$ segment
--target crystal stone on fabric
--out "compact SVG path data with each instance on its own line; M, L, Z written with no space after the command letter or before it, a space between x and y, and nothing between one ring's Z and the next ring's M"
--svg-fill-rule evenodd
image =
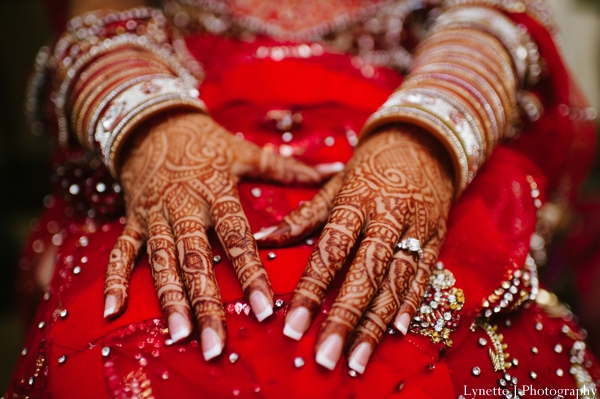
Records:
M410 325L409 331L418 334L423 335L430 338L433 343L442 343L448 347L452 346L452 341L449 334L457 329L460 321L460 316L459 312L462 308L465 300L463 290L454 287L455 281L454 275L448 270L444 268L443 263L438 262L435 269L430 277L428 286L425 292L424 298L413 319Z

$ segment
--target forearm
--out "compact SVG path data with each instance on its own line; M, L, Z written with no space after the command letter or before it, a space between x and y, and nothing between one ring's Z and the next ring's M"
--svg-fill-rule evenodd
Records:
M369 120L362 133L367 134L386 124L401 122L417 125L437 137L451 156L454 167L456 194L460 194L473 178L497 144L504 138L513 136L520 117L517 105L517 91L534 81L539 75L537 48L527 34L519 29L512 21L499 11L490 8L473 6L453 8L440 16L425 39L417 48L410 73L402 85Z
M84 148L100 155L112 174L117 178L116 159L127 137L138 125L154 115L173 109L182 109L204 112L204 105L198 98L198 85L202 75L202 68L187 51L184 42L171 27L161 10L145 7L137 7L123 11L118 10L134 5L142 5L143 1L129 0L125 2L82 0L71 3L71 12L75 14L97 9L86 18L72 18L53 49L43 49L38 57L36 71L28 92L28 108L30 121L57 125L58 141L61 146L72 145L76 140Z

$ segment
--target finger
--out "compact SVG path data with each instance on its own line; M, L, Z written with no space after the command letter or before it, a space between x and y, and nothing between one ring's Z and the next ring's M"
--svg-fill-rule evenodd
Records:
M184 284L200 331L202 351L205 360L209 360L221 354L224 346L226 337L225 322L225 315L212 263L212 253L206 232L208 204L202 199L194 196L191 192L187 192L184 187L180 186L174 196L168 199L168 208Z
M362 374L375 348L380 342L388 326L402 305L414 281L422 282L423 278L429 275L424 271L429 269L437 256L439 250L438 239L433 239L424 248L424 258L419 260L412 254L402 250L395 253L387 274L380 289L360 323L357 329L349 350L348 364L350 368ZM405 334L409 325L407 325L398 328Z
M361 203L360 190L360 185L351 182L337 198L327 224L324 228L319 240L312 253L307 266L292 296L284 330L284 334L298 341L307 329L313 316L318 310L328 287L352 249L359 235L365 220L365 215L363 210L351 205L350 198L354 197L355 202Z
M146 237L144 229L138 219L132 214L127 220L123 230L109 256L109 262L105 281L104 296L105 303L104 312L104 317L119 315L124 311L127 302L128 294L128 289L132 271L140 249Z
M149 238L147 248L150 264L160 304L168 323L171 339L176 342L188 336L191 331L191 318L189 306L187 302L180 275L178 271L173 234L167 221L159 212L153 212L149 218L148 225Z
M341 355L342 350L379 288L383 280L393 256L395 248L402 230L402 223L388 216L383 216L369 222L365 235L339 293L322 326L318 336L316 348L317 353L316 362L333 371Z
M372 353L382 338L385 331L398 309L414 273L416 268L414 256L399 251L394 257L386 277L378 293L361 321L349 350L348 366L357 372L363 373Z
M216 196L210 211L216 232L231 261L245 295L248 299L252 309L258 320L262 321L273 313L273 293L269 279L261 261L258 250L247 219L242 209L236 189L232 187L229 195Z
M418 264L415 276L411 282L394 319L394 325L401 333L406 334L410 323L423 299L424 294L428 284L432 269L438 257L445 235L445 227L441 227L444 233L435 235L424 249L424 257Z
M265 228L254 234L254 236L259 246L263 247L284 246L298 241L308 236L324 224L331 212L334 200L343 183L343 174L338 174L331 178L315 196L310 200L305 202L289 214L285 216L283 220L279 225Z
M259 177L263 179L275 181L287 184L296 183L318 183L323 179L323 175L313 168L305 164L290 157L285 157L269 150L263 149L253 144L249 144L242 146L237 145L237 161L234 165L232 172L236 175L241 176Z

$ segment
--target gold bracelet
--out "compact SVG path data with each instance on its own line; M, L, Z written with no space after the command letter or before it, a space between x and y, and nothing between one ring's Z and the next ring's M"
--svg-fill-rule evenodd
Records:
M80 143L89 143L86 139L87 122L90 120L88 114L94 103L99 103L102 99L102 95L121 83L135 78L141 76L167 74L166 70L158 70L148 67L123 70L113 74L108 78L94 87L90 85L93 90L87 97L81 96L85 101L83 104L76 104L71 113L73 128ZM76 106L80 105L80 109Z
M496 64L503 65L503 69L508 69L513 77L511 80L517 81L517 76L514 70L512 59L500 41L496 38L488 33L472 29L461 28L459 29L446 29L442 32L433 33L424 39L420 44L415 56L418 57L419 54L442 45L461 45L485 55L494 60Z
M472 61L480 64L495 74L505 87L508 93L516 92L517 84L513 71L509 63L502 63L489 57L484 53L467 46L458 44L450 45L436 46L416 57L411 68L415 69L419 66L439 59L454 60L465 66L469 66Z
M97 59L115 50L130 47L134 47L154 53L158 57L180 78L190 87L197 87L197 82L194 76L179 63L169 51L165 50L150 42L144 41L140 41L138 35L128 34L124 34L110 39L107 39L92 48L82 56L75 61L64 73L59 87L55 94L55 108L57 117L59 132L59 144L64 145L68 142L68 134L69 130L65 108L72 85L74 79L90 64Z
M121 93L138 84L156 79L166 79L173 78L173 76L169 74L154 74L150 75L142 75L131 78L121 82L111 88L99 101L94 103L87 116L84 123L83 128L85 135L83 139L86 146L91 149L96 149L95 141L96 143L95 134L97 125L105 112L113 100L118 97Z
M506 127L506 117L503 103L498 94L483 78L469 70L455 68L451 70L435 71L427 72L423 71L410 76L418 76L424 74L434 76L438 78L447 79L457 83L461 82L463 87L468 88L473 93L478 92L486 98L485 106L490 105L499 129L499 136L493 140L496 142L504 135L504 131Z
M399 91L393 94L382 107L382 109L404 106L417 108L429 113L434 116L447 125L459 141L467 156L469 168L469 176L474 176L479 168L483 163L485 159L485 146L483 138L483 134L479 129L479 125L476 121L474 116L469 114L467 109L457 101L452 98L434 90L422 88L414 88Z
M494 36L500 41L511 56L520 84L524 85L531 76L537 74L536 79L541 69L537 63L537 57L532 55L537 52L537 48L527 33L521 30L507 17L498 11L487 7L471 6L457 7L449 10L444 13L437 19L432 31L443 31L449 28L468 28L477 29L488 33Z
M112 140L107 143L108 151L105 158L105 162L110 172L116 180L118 177L118 158L124 141L137 126L144 121L152 116L165 111L175 109L183 109L192 110L206 114L206 108L203 102L196 97L183 94L171 94L159 97L145 103L141 104L122 120L125 122L122 126L117 126L112 136Z
M430 74L425 74L416 76L412 76L409 80L403 82L402 87L409 88L425 83L445 87L454 92L461 93L468 93L468 95L462 95L464 99L475 98L475 103L471 102L475 109L482 111L485 115L484 120L487 121L486 126L490 128L491 137L488 136L488 148L493 148L499 139L504 126L498 120L493 107L489 99L473 85L469 82L459 78L453 75L440 73L434 73Z
M458 85L451 81L440 79L426 75L422 75L414 77L409 81L403 83L403 87L407 89L415 87L421 87L430 88L436 90L445 91L461 99L469 105L477 114L484 128L484 137L486 152L486 158L490 155L494 147L494 138L498 133L498 129L495 118L490 106L487 107L470 92L462 86Z
M501 110L505 116L505 120L508 125L514 125L518 116L516 104L516 95L510 96L505 87L498 82L499 78L486 68L482 68L476 62L472 62L470 66L466 66L458 63L443 62L439 63L431 63L422 66L417 70L413 72L416 74L420 73L439 72L447 72L455 74L459 73L466 74L470 74L477 83L485 90L491 88L501 101Z
M100 58L91 64L79 74L78 80L73 88L72 92L76 97L88 81L97 77L98 74L106 67L124 60L138 59L144 53L130 47L126 47L124 48L118 49Z
M469 141L474 140L477 142L477 146L482 149L482 163L478 166L480 167L488 156L488 143L486 131L478 113L467 101L454 92L441 87L420 85L406 90L409 93L419 93L433 98L437 97L450 104L464 116L464 117L471 126L472 131L477 135L463 140L461 132L459 138L465 147L469 145Z

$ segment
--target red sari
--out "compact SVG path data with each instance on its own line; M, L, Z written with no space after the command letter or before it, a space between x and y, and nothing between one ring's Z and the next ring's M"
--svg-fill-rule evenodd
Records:
M314 362L314 346L317 332L340 287L344 271L336 279L323 304L322 311L299 343L282 335L287 303L306 264L315 241L309 241L287 248L260 251L279 303L274 316L258 324L244 298L234 273L216 237L211 237L212 249L223 260L214 266L227 316L227 343L222 355L208 362L203 360L196 331L185 341L171 345L155 292L147 257L141 256L133 274L127 311L115 320L103 319L103 285L109 253L123 227L118 195L98 193L98 183L111 184L105 169L83 168L79 151L61 151L55 158L55 189L27 246L23 262L31 265L48 246L56 245L58 253L53 278L36 313L6 397L67 398L175 398L267 397L272 398L389 397L440 398L473 397L473 390L505 387L514 390L512 376L527 396L540 389L555 396L580 386L587 376L598 382L600 369L582 342L585 338L568 311L542 293L508 311L512 304L495 313L490 298L498 288L505 294L523 272L536 224L536 203L564 190L566 181L574 194L592 161L595 142L593 123L585 118L586 103L571 80L548 31L528 14L509 14L514 21L525 25L539 46L549 72L532 90L544 105L544 115L535 122L526 122L519 138L499 146L451 211L447 238L439 259L456 279L452 287L463 290L464 306L453 314L452 346L431 340L432 330L413 323L409 335L388 334L374 353L364 375L355 376L342 360L332 372ZM309 164L349 160L352 155L353 134L402 81L400 73L377 66L367 78L348 56L314 48L309 57L260 58L258 49L292 45L259 35L253 42L202 34L188 36L188 47L207 71L200 94L215 120L233 133L241 132L245 139L293 156ZM317 188L285 187L258 181L242 181L238 190L253 231L278 223L284 215L315 194ZM302 114L302 122L292 130L291 142L264 120L267 111L280 108ZM493 355L508 353L509 379L502 370L494 370ZM486 323L473 324L488 309L493 311ZM499 333L505 349L493 347ZM74 183L83 189L75 194L67 192ZM505 397L493 390L492 397Z

